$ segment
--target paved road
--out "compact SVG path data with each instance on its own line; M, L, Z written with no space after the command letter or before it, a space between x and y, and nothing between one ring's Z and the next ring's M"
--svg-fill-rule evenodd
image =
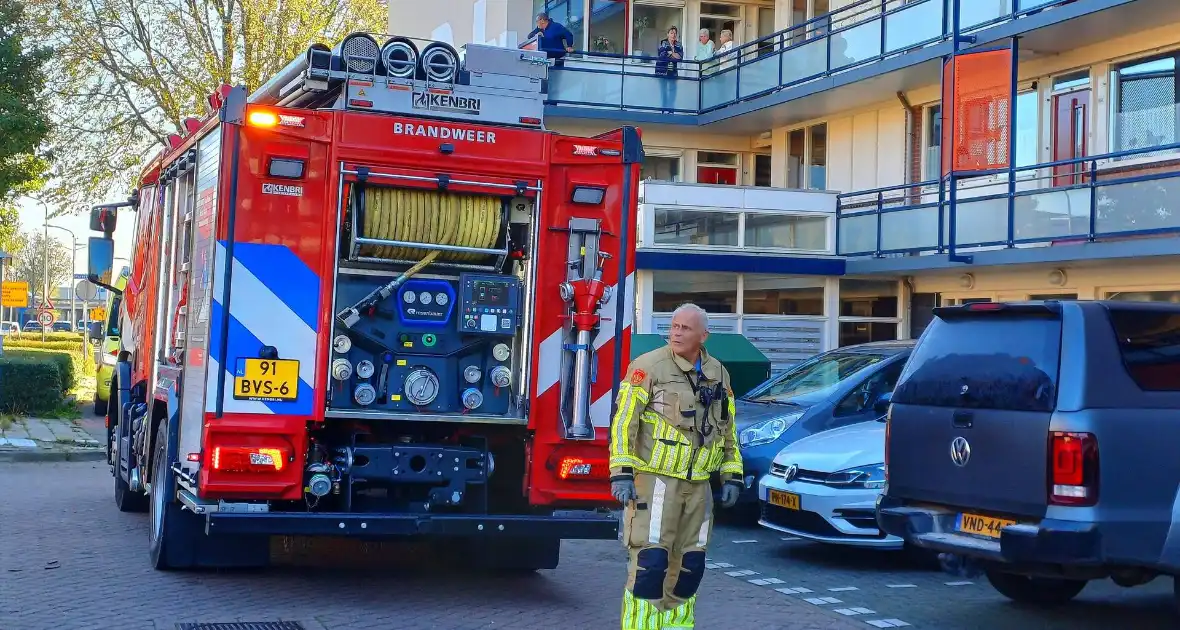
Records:
M459 630L482 628L617 628L623 555L615 542L582 541L567 545L560 568L522 579L462 574L432 565L428 559L373 554L343 567L322 557L311 563L297 550L283 555L287 565L260 572L164 573L147 568L145 515L119 514L111 501L111 479L105 465L96 463L0 464L0 629L171 629L181 622L297 620L308 630L428 628ZM949 630L1134 628L1141 630L1178 627L1171 609L1171 582L1164 578L1147 586L1126 590L1109 583L1092 583L1074 604L1049 612L1023 609L1006 601L981 579L969 585L901 555L813 545L753 526L732 523L718 526L698 613L700 628L832 630L879 627L907 627Z
M324 567L276 567L263 572L166 573L148 568L146 515L120 514L113 505L110 473L102 463L0 464L0 630L169 629L181 622L296 620L308 630L378 629L385 630L436 628L440 630L507 628L518 630L564 628L593 630L617 628L624 563L620 546L615 541L580 541L567 545L560 568L533 576L508 578L457 574L423 561L388 559L382 569ZM698 611L699 628L779 628L785 630L847 630L866 627L836 614L712 571L705 579ZM298 560L305 555L296 552L284 556Z
M1173 606L1172 580L1162 577L1145 586L1125 590L1109 581L1093 581L1071 604L1050 611L1022 608L997 593L984 577L968 580L943 573L927 560L905 553L853 549L810 543L750 524L742 525L731 520L723 536L716 536L711 556L734 566L722 569L727 572L753 571L758 573L737 578L745 580L783 580L765 588L802 588L810 590L793 597L816 600L815 606L840 611L857 620L894 619L916 628L947 630L1046 629L1095 630L1122 627L1138 630L1180 628ZM854 614L865 609L877 614ZM832 598L840 601L824 602L818 598Z

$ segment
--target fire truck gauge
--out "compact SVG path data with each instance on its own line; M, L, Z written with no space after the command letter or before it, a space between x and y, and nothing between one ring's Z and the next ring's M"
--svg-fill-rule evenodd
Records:
M345 354L349 352L352 346L351 339L346 335L341 334L335 337L333 343L333 347L336 352L341 354Z
M428 305L432 303L433 299L432 295L429 293L424 291L419 294L419 300L422 305Z
M436 375L428 369L419 368L412 371L405 379L405 395L410 403L417 406L423 406L431 404L437 397L439 392L439 381Z
M412 304L416 302L417 297L415 293L410 291L408 291L403 294L403 301L408 304Z
M510 355L510 350L507 344L500 343L495 345L492 352L495 359L502 362L507 360Z
M440 292L435 295L434 299L437 304L441 306L445 306L448 302L449 298L445 293Z
M373 363L368 360L362 360L357 364L356 369L357 376L363 379L368 379L374 374L375 368Z

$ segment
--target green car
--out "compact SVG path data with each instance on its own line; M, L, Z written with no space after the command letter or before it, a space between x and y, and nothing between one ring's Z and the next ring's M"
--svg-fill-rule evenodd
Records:
M101 333L101 340L95 349L95 363L97 370L94 400L94 413L101 416L107 414L111 382L120 347L120 319L121 295L110 291L106 306L106 321L102 324L105 328ZM115 287L121 291L125 288L130 270L125 268L115 282Z

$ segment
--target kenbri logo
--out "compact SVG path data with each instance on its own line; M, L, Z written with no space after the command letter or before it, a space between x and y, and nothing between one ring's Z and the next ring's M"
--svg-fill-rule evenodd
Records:
M480 143L496 143L496 136L494 132L488 131L479 131L471 129L442 127L438 126L396 122L394 126L394 134L399 135L405 135L458 140Z

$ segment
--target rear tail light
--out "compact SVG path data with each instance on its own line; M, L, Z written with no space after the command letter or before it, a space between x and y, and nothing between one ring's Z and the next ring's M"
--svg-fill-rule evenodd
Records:
M576 480L580 479L591 480L601 480L609 478L609 468L607 459L593 459L567 456L560 459L558 467L558 475L563 480Z
M228 472L277 472L282 470L289 455L288 450L281 448L241 446L217 446L212 449L211 462L214 470Z
M1003 310L1006 306L1002 303L996 303L983 302L979 303L971 303L966 306L967 310L972 311L996 311Z
M1063 432L1051 432L1050 437L1050 476L1049 503L1053 505L1076 506L1091 506L1097 503L1099 484L1098 466L1099 458L1097 437L1089 433Z

